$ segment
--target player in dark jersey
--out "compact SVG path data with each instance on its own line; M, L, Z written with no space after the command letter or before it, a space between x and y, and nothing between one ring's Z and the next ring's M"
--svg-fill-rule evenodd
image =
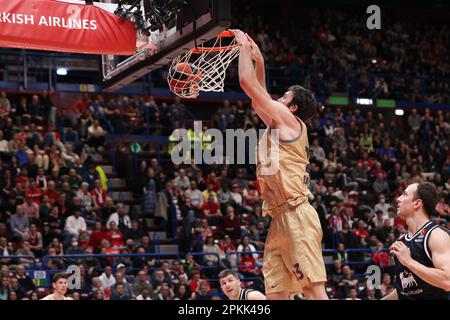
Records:
M430 213L435 209L438 199L436 188L433 184L426 182L410 184L397 200L398 206L397 212L398 216L405 220L408 227L408 233L400 238L390 247L390 251L395 257L395 290L385 297L386 300L438 300L448 300L450 289L450 231L430 220Z
M241 282L238 273L234 271L229 269L225 269L220 272L218 276L221 288L225 295L231 300L266 300L265 295L260 292L256 290L250 289L245 289L241 287Z

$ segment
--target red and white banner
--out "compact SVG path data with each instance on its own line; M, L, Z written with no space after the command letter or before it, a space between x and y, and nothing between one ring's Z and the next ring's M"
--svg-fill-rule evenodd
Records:
M51 0L0 0L0 47L8 47L92 54L133 55L136 49L136 32L133 22L122 19L93 5L80 5Z

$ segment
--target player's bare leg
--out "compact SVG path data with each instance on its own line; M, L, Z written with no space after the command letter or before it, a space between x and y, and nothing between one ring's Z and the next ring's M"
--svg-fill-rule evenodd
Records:
M283 292L269 293L266 294L266 299L269 300L289 300L290 295L288 290Z
M328 295L327 295L325 290L325 286L323 282L320 282L316 283L312 283L306 287L305 286L304 291L303 293L306 299L309 300L329 300Z

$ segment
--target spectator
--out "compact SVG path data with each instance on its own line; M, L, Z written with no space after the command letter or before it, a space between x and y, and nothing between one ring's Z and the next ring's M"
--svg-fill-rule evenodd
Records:
M0 278L0 300L4 300L2 301L8 300L8 299L10 292L10 278L5 276Z
M174 295L173 291L169 286L167 283L163 283L163 284L161 287L160 291L154 298L154 300L173 300Z
M349 292L347 296L346 300L361 300L361 299L357 297L358 293L357 288L350 288Z
M358 283L358 279L356 278L352 275L352 271L348 265L343 266L343 275L341 279L339 280L338 285L340 297L347 297L349 294L351 289L356 287Z
M138 296L142 294L144 289L148 290L150 292L150 296L153 296L153 288L149 280L147 272L144 270L140 270L138 273L134 283L133 284L132 289L135 296Z
M203 196L201 191L197 189L197 185L196 181L191 181L190 186L190 187L185 193L185 197L190 198L192 205L200 209L203 203Z
M232 239L236 239L240 237L240 221L239 217L235 215L235 210L232 206L228 206L226 209L226 214L224 218L223 217L223 222L224 230L225 234L229 235Z
M184 284L179 284L181 285L176 286L175 291L175 295L174 300L190 300L191 298L191 294L189 290L189 287Z
M30 226L29 230L24 233L24 241L27 241L30 245L30 249L37 258L41 258L42 257L43 243L43 238L41 232L38 231L36 224L32 223Z
M17 236L21 239L23 239L26 231L28 231L29 227L29 219L26 215L25 213L22 205L17 205L16 208L16 213L11 216L10 223L10 227L11 229L15 234Z
M179 188L184 191L186 191L190 186L190 182L189 177L186 176L186 171L183 169L179 169L178 174L178 175L174 180L174 186Z
M94 207L97 209L102 209L105 204L106 200L108 196L107 191L102 188L101 183L99 179L98 179L96 180L95 181L95 185L94 189L91 191L92 199L93 197Z
M383 274L382 277L382 281L380 287L380 292L382 297L386 296L387 295L393 290L395 290L395 289L392 285L391 280L391 276L388 274Z
M123 283L116 283L114 286L114 290L112 295L111 296L110 300L129 300L132 298L125 292L125 288Z
M215 196L212 194L210 194L207 200L203 204L201 208L201 212L203 217L207 219L209 224L211 225L215 225L216 226L220 224L222 216L220 209L220 207L217 201Z
M201 282L198 291L193 294L193 296L192 300L212 300L212 294L211 294L209 286L204 282Z
M141 292L142 293L137 296L136 295L136 300L152 300L152 296L151 291L147 288L143 288Z
M10 283L9 292L10 296L9 296L8 300L20 300L26 297L26 292L24 288L20 285L19 280L17 277L14 276L10 278ZM13 292L15 298L11 299L12 295Z
M36 289L36 287L32 280L26 272L25 266L23 265L20 265L16 266L16 271L15 278L17 278L20 287L24 289L27 296L30 296L32 292Z
M131 220L127 212L125 211L124 206L121 202L117 206L117 212L113 213L109 218L106 224L109 229L112 221L114 221L118 227L118 228L122 233L126 233L131 227Z
M116 284L116 280L113 274L112 273L112 269L109 265L104 268L104 272L100 275L99 280L103 289L109 289Z
M64 229L66 233L66 237L77 237L79 236L81 232L83 232L87 230L87 226L85 220L81 215L81 209L78 208L74 209L73 214L66 219L65 227Z
M208 278L213 278L217 271L216 269L218 267L219 260L220 254L220 250L219 246L215 243L213 237L207 237L202 251L205 253L212 253L209 255L204 255L203 257L204 263L202 263L206 266L211 267L217 267L205 270L205 274L206 274Z
M383 174L381 173L380 172L377 176L377 178L374 182L373 185L373 189L376 194L380 194L382 193L389 194L390 192L389 186L388 185L384 178Z
M314 139L311 147L310 148L311 156L311 160L315 160L321 163L325 160L326 157L324 149L319 145L319 141L318 139Z

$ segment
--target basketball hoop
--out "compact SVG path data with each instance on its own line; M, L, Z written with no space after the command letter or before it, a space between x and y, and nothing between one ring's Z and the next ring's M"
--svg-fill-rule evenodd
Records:
M179 56L174 59L169 69L167 80L171 91L180 97L185 98L196 98L200 91L209 92L224 92L224 82L226 75L226 71L230 63L238 56L240 47L236 42L233 34L229 31L223 31L212 41L212 45L204 44L190 50L186 53Z

